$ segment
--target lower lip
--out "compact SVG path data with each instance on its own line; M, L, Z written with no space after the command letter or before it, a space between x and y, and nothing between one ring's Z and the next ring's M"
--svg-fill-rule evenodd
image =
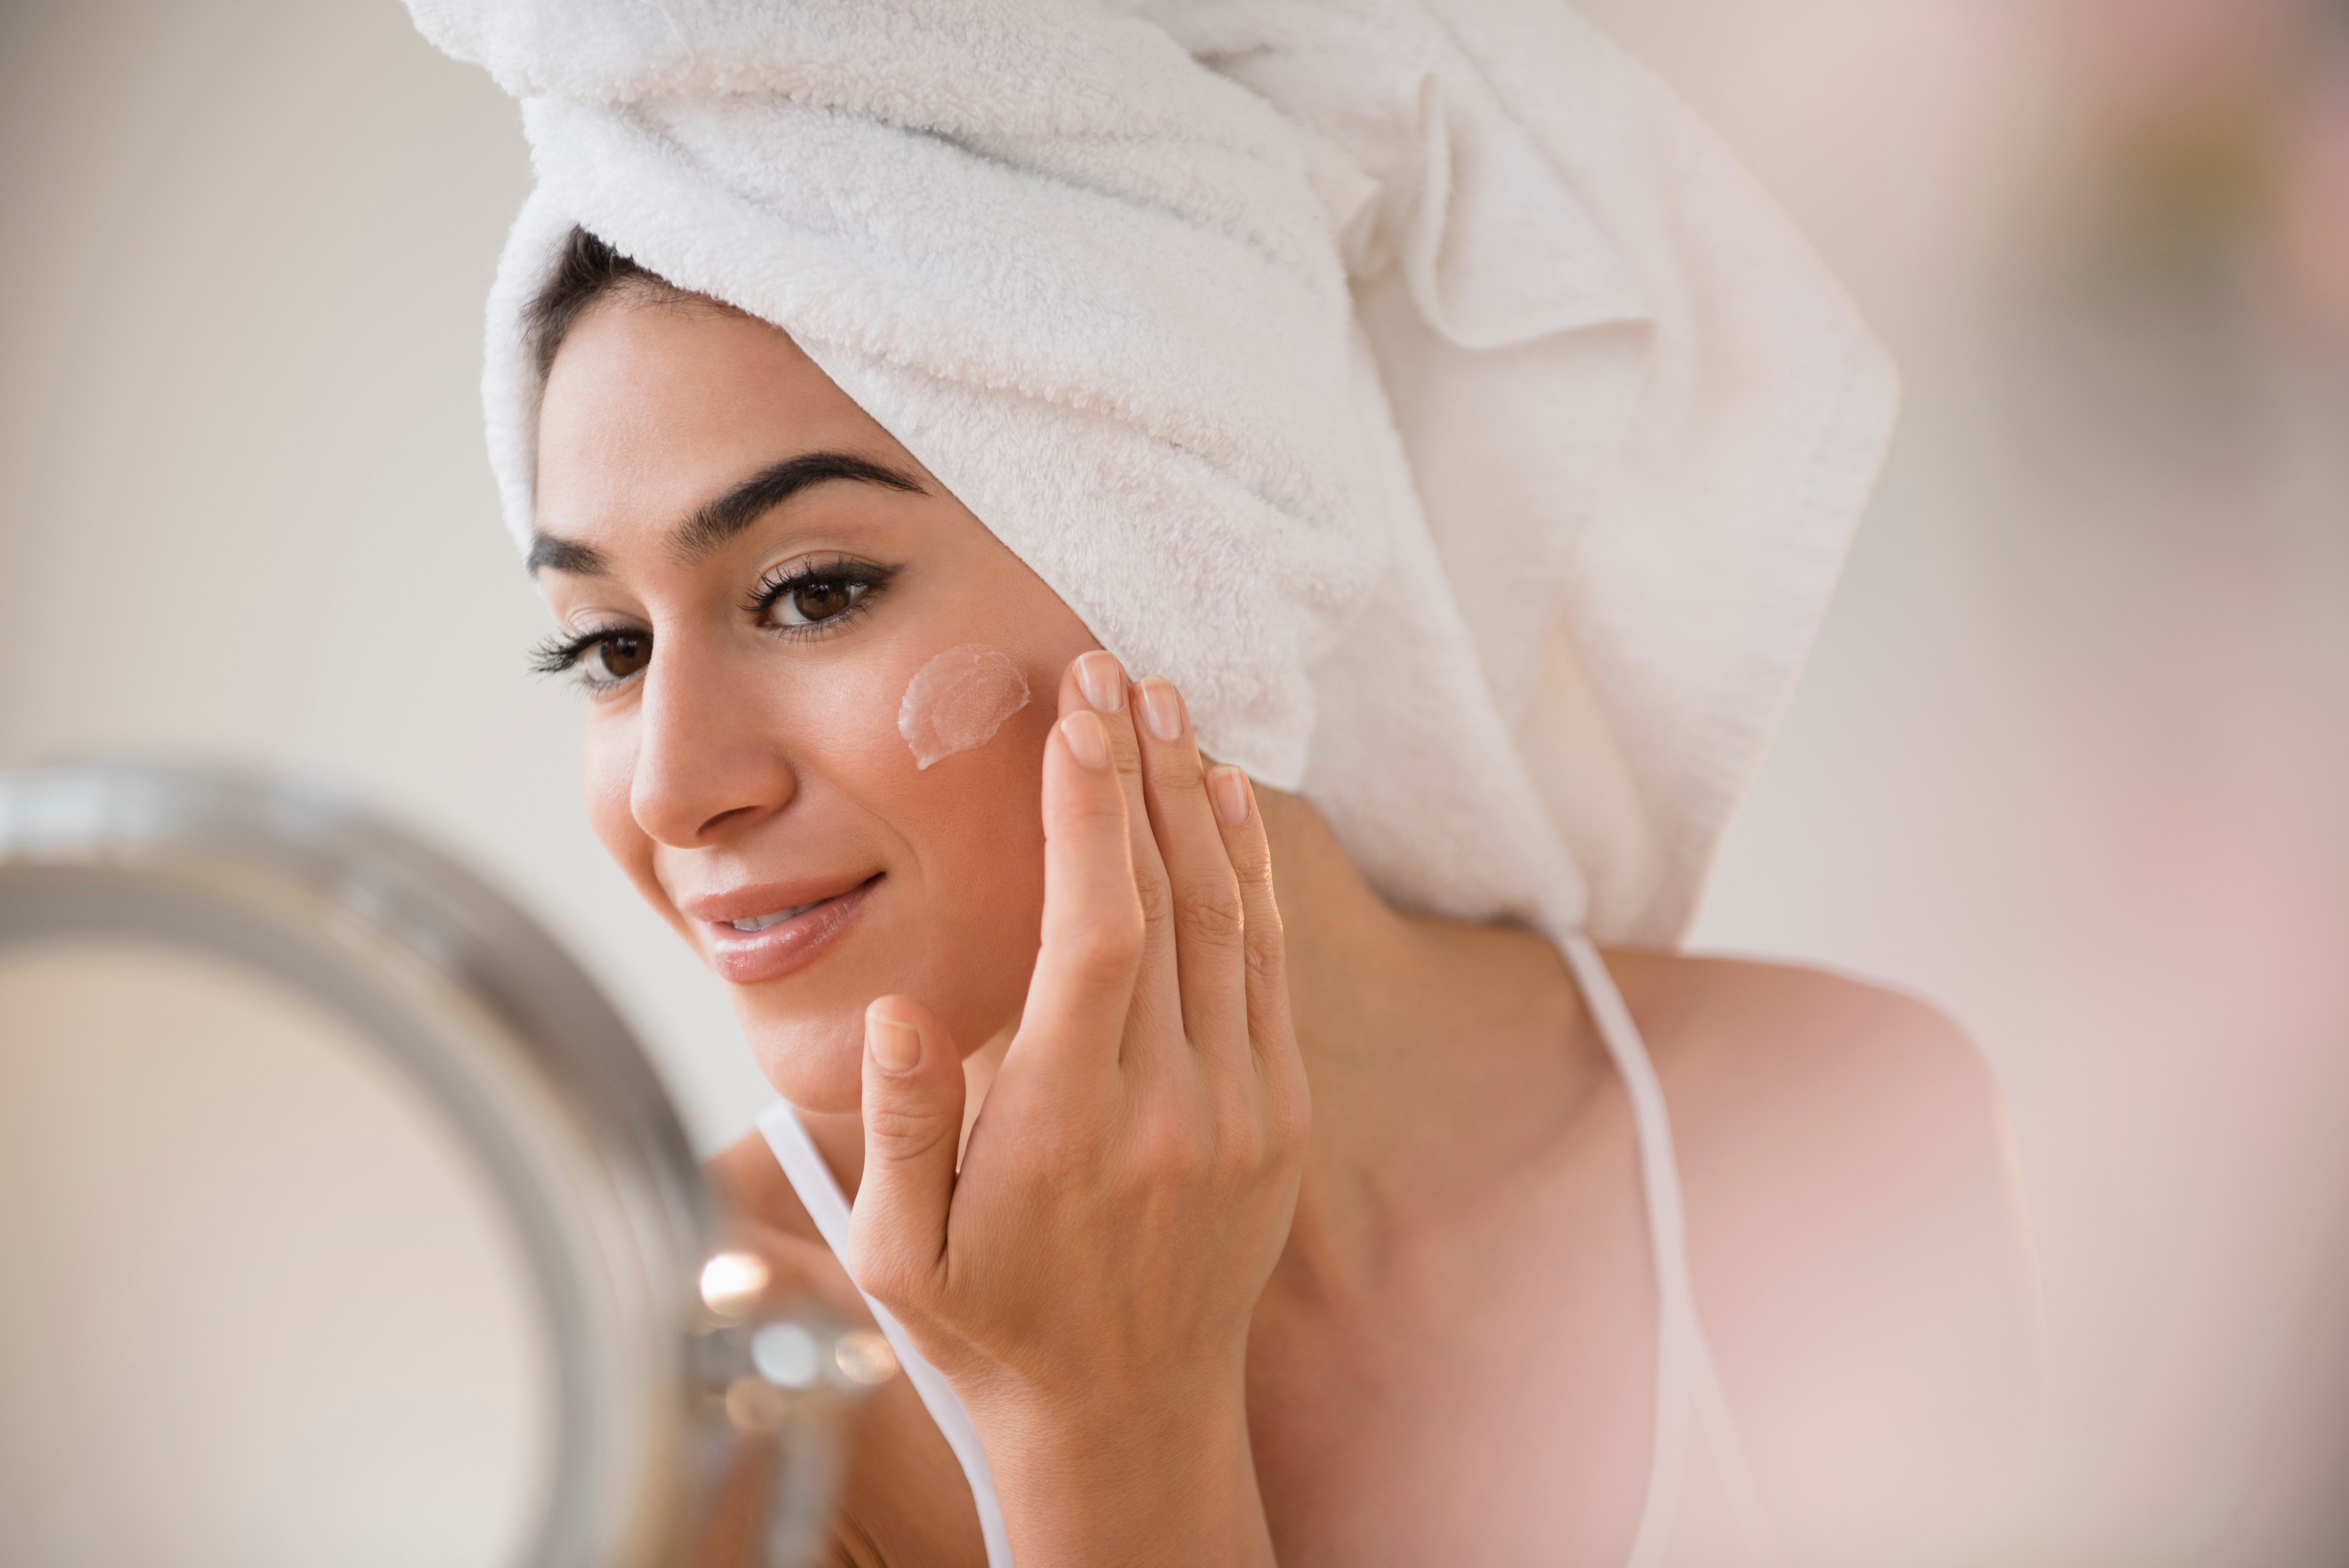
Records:
M730 923L706 923L711 968L722 980L738 985L750 985L782 978L813 963L851 924L881 879L876 876L849 892L819 903L777 924L753 932L740 931Z

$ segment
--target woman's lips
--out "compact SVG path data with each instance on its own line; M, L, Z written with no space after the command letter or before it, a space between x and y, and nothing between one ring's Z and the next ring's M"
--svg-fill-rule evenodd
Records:
M878 874L845 892L808 905L784 919L758 930L743 931L731 922L702 921L712 970L723 980L742 985L781 978L812 964L853 921L881 879Z

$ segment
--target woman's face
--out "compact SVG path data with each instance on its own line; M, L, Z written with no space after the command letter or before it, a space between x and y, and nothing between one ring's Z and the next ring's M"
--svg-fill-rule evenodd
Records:
M606 850L726 985L762 1071L785 1097L811 1109L846 1110L857 1103L864 1006L899 992L932 1006L968 1051L1015 1022L1036 953L1042 897L1040 766L1062 669L1096 642L1062 602L779 330L729 310L621 292L594 304L567 335L551 371L540 424L536 574L560 625L546 662L573 668L589 690L585 784L590 820ZM939 653L976 643L1009 656L1032 696L988 739L920 768L899 723L909 683ZM759 930L737 926L797 910Z

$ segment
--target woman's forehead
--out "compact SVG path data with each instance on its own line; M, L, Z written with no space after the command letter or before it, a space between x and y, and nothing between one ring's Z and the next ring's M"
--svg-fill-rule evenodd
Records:
M860 479L896 490L920 491L930 482L919 464L778 328L719 306L631 299L623 294L598 303L568 334L552 368L539 417L536 531L561 539L586 539L656 518L682 525L763 475L795 461L814 466L813 477ZM792 489L787 474L771 481Z
M552 366L540 412L541 466L556 461L646 459L665 452L679 459L722 445L767 444L805 432L805 445L835 445L845 436L895 444L781 329L715 304L635 298L622 293L597 303L569 332Z

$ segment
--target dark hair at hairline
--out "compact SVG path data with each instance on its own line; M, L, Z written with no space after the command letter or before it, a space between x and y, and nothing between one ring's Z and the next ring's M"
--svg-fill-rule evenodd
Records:
M626 289L674 303L702 299L637 263L583 228L574 225L564 238L555 266L523 315L526 339L539 379L543 382L566 335L590 306L606 294Z

